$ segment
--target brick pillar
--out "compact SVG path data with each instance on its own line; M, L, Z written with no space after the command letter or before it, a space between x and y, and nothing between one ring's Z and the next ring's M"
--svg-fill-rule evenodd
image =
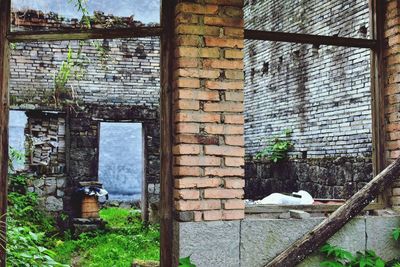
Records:
M388 0L386 8L385 25L384 36L385 34L384 61L384 105L386 140L385 139L386 161L389 163L400 156L400 74L400 2L396 0ZM391 202L393 209L400 210L400 177L393 185L391 192Z
M178 220L185 221L192 220L197 221L236 220L244 218L244 205L242 200L244 183L243 178L244 174L243 101L243 24L242 1L228 0L223 1L211 0L205 0L206 4L192 3L195 1L182 1L176 7L176 22L175 81L174 110L175 118L174 163L175 189L174 194L176 211Z

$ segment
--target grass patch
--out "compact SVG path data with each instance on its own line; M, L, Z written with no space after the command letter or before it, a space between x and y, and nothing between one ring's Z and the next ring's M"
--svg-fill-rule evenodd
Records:
M135 210L129 210L117 208L107 208L100 211L100 217L108 222L106 230L91 233L81 234L77 240L68 240L61 243L54 249L58 255L56 259L61 262L67 264L73 264L74 266L103 267L115 266L120 267L131 266L134 259L147 260L159 260L159 252L160 242L159 225L154 225L146 226L141 221L139 212Z
M108 223L105 230L82 234L74 240L69 232L63 235L57 231L55 220L40 210L38 203L38 196L27 191L27 177L15 175L10 175L10 182L8 200L9 204L7 220L8 226L7 266L24 266L57 267L68 266L109 267L113 266L120 267L130 267L134 260L159 260L160 234L158 225L146 225L142 223L140 212L136 210L130 210L118 208L109 208L100 210L100 217ZM0 234L0 239L5 237Z

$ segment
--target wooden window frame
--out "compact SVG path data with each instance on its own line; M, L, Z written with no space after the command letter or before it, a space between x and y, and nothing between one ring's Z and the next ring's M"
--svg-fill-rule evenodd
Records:
M98 29L76 30L10 32L11 0L0 0L0 121L0 217L0 233L6 233L7 194L8 156L8 131L9 109L8 89L9 73L9 43L14 42L52 41L73 40L102 39L131 38L135 38L155 36L161 38L161 127L162 166L161 173L161 266L172 266L173 259L172 254L172 219L173 197L172 156L172 127L170 121L172 121L172 110L171 106L172 100L172 59L173 53L168 51L173 51L174 19L176 0L160 0L161 4L161 27L142 27L122 29ZM0 267L5 267L6 259L5 251L6 243L3 239L0 243Z
M372 152L373 176L379 174L386 166L384 147L384 138L385 134L384 129L383 80L382 74L383 62L384 28L384 5L383 1L375 0L369 0L369 17L372 39L351 38L345 37L308 34L303 34L283 32L263 31L247 29L244 30L244 38L250 40L274 41L304 44L323 45L371 49L371 65L370 69L371 85L371 105L372 127ZM260 213L272 213L289 208L284 205L261 205L252 207L246 207L245 211L247 214ZM370 205L368 209L381 209L389 206L388 196L390 192L385 192L376 199L376 203ZM312 209L319 211L326 211L326 206ZM333 211L338 207L330 206L328 210Z

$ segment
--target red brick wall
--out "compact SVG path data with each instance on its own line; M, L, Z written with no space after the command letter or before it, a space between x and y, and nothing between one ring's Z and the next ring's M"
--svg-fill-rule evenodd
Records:
M244 205L242 200L244 183L244 146L243 89L244 85L243 68L243 0L206 0L204 1L181 1L176 8L176 32L174 109L175 131L173 154L174 152L175 202L175 208L178 215L189 214L186 220L202 221L219 220L235 220L244 218ZM181 221L184 216L177 216Z
M387 163L392 161L400 156L400 118L399 114L400 108L400 1L396 0L387 0L385 28L385 46L384 55L385 61L384 72L384 79L385 83L384 90L384 103L386 140L385 144L386 156ZM393 208L398 209L400 208L400 179L393 184L391 201L393 206Z

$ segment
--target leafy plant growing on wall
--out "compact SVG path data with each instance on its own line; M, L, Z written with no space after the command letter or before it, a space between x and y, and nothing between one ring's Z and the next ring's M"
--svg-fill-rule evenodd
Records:
M288 153L293 147L294 146L292 142L288 139L291 137L292 131L291 129L287 129L282 133L285 137L285 139L279 138L281 137L276 137L269 141L268 141L266 146L260 151L256 153L255 158L257 159L261 159L265 158L275 163L276 163L285 159L288 157Z

